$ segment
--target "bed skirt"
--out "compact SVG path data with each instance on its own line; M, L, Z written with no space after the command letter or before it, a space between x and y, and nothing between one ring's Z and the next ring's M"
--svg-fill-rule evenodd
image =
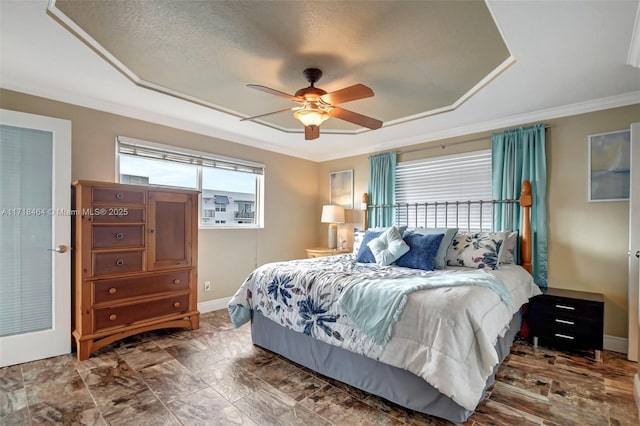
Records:
M465 422L473 412L465 409L446 396L442 394L421 378L406 370L392 366L317 340L304 334L287 329L253 311L251 324L252 330L252 341L256 345L281 355L294 362L302 365L319 373L367 392L379 396L399 405L416 411L446 419L453 422ZM512 319L509 328L504 337L500 338L495 346L501 363L508 354L513 341L520 327L521 317L518 311ZM485 389L494 383L495 373L499 367L499 363L487 381Z

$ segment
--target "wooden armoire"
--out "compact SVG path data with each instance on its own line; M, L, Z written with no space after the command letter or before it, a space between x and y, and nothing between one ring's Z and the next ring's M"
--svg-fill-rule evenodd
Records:
M95 350L131 335L160 328L199 328L199 313L197 309L197 270L198 192L171 188L133 185L91 181L74 182L72 191L74 209L73 224L73 336L76 342L78 359L85 360Z

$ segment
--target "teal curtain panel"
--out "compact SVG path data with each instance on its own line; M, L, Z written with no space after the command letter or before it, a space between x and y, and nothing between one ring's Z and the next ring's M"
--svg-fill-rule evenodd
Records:
M395 177L397 161L397 156L396 152L390 152L376 155L370 156L370 175L368 191L369 195L369 204L373 205L388 204L395 204ZM394 223L395 209L391 208L377 208L369 210L368 221L368 228L391 226Z
M547 288L547 240L546 195L547 178L546 167L545 140L545 126L541 124L513 129L492 135L492 194L494 199L516 199L520 197L522 181L527 180L531 181L533 201L531 213L532 246L533 250L532 264L534 281L541 288ZM521 223L521 214L520 209L510 209L505 205L497 205L494 217L494 230L519 230Z

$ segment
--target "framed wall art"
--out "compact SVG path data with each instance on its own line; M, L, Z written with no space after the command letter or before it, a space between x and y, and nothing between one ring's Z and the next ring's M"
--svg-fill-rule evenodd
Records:
M346 170L342 171L330 172L330 204L335 205L339 205L347 209L353 209L353 170Z
M589 135L588 140L588 201L592 202L629 200L630 186L630 129L612 132Z

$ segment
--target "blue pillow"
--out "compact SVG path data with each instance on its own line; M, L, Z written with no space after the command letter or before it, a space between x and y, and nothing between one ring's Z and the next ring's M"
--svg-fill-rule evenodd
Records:
M409 245L410 249L408 252L396 260L395 264L399 266L430 271L435 268L435 257L445 234L437 234L423 235L405 232L403 240Z
M454 238L458 232L458 228L416 228L413 232L417 234L425 235L440 234L444 234L442 241L435 258L435 269L446 269L446 258L449 247L451 246Z
M367 230L363 238L358 252L356 256L356 262L367 263L376 263L375 257L372 252L368 246L368 242L380 236L384 231L373 231Z

